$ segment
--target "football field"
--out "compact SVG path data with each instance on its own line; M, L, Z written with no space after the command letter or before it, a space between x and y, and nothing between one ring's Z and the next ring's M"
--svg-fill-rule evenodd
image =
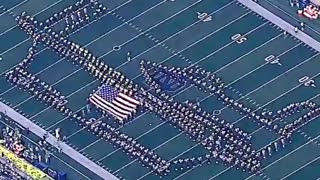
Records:
M236 0L177 0L173 1L163 0L99 0L109 9L109 13L74 32L69 38L73 41L82 45L113 68L124 73L127 77L142 85L145 82L139 69L141 60L146 60L170 66L185 67L191 64L195 64L217 74L227 86L226 90L241 102L255 109L275 112L291 103L311 100L320 105L320 53L288 34L284 36L283 31L268 21L239 4ZM33 16L39 21L44 21L53 14L76 2L76 0L11 0L0 2L0 94L1 100L10 104L11 107L20 111L27 117L44 129L53 132L57 128L61 128L61 134L67 136L66 143L120 178L131 180L144 179L148 180L159 179L150 169L143 167L139 161L132 158L106 141L98 138L86 129L79 126L58 112L37 101L34 97L7 82L4 75L25 57L32 42L26 34L17 25L13 16L24 11ZM316 179L320 177L320 116L295 133L291 144L264 160L262 170L263 175L257 176L219 164L206 164L182 171L173 171L160 179L200 180L275 179ZM27 70L60 91L67 97L69 109L78 112L86 108L88 96L102 84L81 67L76 65L48 49L40 45L34 61ZM196 157L205 153L202 146L193 142L188 135L149 112L143 110L133 120L119 127L111 117L103 120L129 135L148 148L152 149L164 159L171 160L188 157ZM209 112L218 112L221 118L252 134L253 148L258 150L276 140L278 136L274 133L262 128L247 117L222 104L222 102L193 86L187 86L169 94L178 102L199 99L202 108ZM54 164L62 170L67 171L70 179L100 179L64 154L55 153ZM197 12L212 15L212 21L204 22L197 18ZM316 87L306 86L298 80L305 76L315 82ZM283 119L283 123L291 122L306 112ZM129 50L134 58L129 63L126 58ZM233 41L235 36L244 37L243 42ZM5 11L1 7L11 10L14 14ZM269 59L278 58L278 63ZM118 45L121 50L113 50Z

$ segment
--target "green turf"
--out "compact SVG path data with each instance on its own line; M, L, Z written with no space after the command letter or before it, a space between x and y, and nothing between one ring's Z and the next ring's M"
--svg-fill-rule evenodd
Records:
M301 86L297 80L306 75L315 78L316 84L319 80L319 55L314 50L290 36L284 37L281 31L269 22L231 0L204 0L199 3L195 0L171 2L135 0L114 11L146 32L142 34L128 24L125 24L114 16L110 14L71 36L70 39L86 47L109 65L121 71L136 82L142 84L139 67L140 60L145 59L174 66L184 67L189 65L185 59L219 75L230 88L227 92L248 106L276 111L290 103L309 99L319 94L319 87L313 88ZM109 171L126 179L160 179L156 175L136 161L104 140L100 140L85 129L81 129L78 125L37 101L26 93L12 86L1 77L0 95L3 99L24 112L30 119L52 133L56 127L62 128L62 133L68 137L67 142ZM69 100L68 107L77 112L86 106L86 97L101 84L80 67L60 57L51 51L40 48L41 52L35 56L35 60L27 69L62 92ZM206 151L195 143L184 133L150 113L139 113L133 121L120 128L121 131L135 138L146 147L150 148L167 160L174 158L204 155ZM253 134L253 147L259 149L278 137L271 132L260 128L257 124L228 108L208 94L188 85L176 92L171 93L177 101L183 102L188 99L203 99L201 106L209 112L223 108L220 117ZM291 154L288 154L309 140L298 133L293 142L288 148L275 154L263 163L267 168L261 172L271 179L280 179L284 177L319 156L318 145L311 142ZM187 171L174 171L161 179L212 179L245 179L251 175L219 164L205 164ZM0 74L6 72L24 57L32 41L27 40L9 51L5 51L26 38L25 33L16 28L0 36L0 52L3 59L0 63ZM39 3L39 0L32 0L13 11L18 13L25 10L32 15L56 1L51 0ZM311 179L319 176L317 168L318 160L293 174L290 178L297 179L307 172ZM41 20L73 3L63 1L51 7L45 13L41 13L36 17ZM300 130L312 138L320 135L316 120ZM213 22L197 22L196 12L213 13ZM2 15L0 21L6 25L0 27L0 34L12 26L14 22L10 16ZM112 1L101 0L107 7L114 9L129 0ZM266 64L265 58L270 55L279 56L282 65ZM248 40L241 44L234 43L230 37L239 33L246 36ZM64 167L63 163L71 161L63 154L55 162L56 166ZM83 173L88 172L84 168L72 161L74 168ZM132 62L126 63L126 55L129 50L134 57ZM73 178L86 178L68 169ZM113 46L121 45L121 51L112 51ZM89 174L88 178L95 179L95 175ZM313 100L320 104L320 97ZM4 2L3 6L14 6ZM15 0L15 5L22 1ZM182 55L174 55L173 51ZM263 178L255 176L254 179ZM157 43L163 41L163 45ZM2 42L10 40L9 43Z

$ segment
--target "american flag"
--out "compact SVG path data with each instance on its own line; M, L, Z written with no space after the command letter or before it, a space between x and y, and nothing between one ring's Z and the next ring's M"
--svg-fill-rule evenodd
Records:
M107 112L115 117L121 121L128 118L131 114L135 112L140 102L122 93L108 85L104 84L92 95L90 96L89 101L99 108L106 112Z

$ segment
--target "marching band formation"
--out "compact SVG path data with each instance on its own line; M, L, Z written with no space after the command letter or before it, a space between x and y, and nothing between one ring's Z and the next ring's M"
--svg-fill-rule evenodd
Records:
M233 98L225 92L226 86L222 80L214 74L194 65L186 68L172 67L141 61L141 70L147 83L151 88L147 90L135 84L121 73L114 70L83 47L65 38L64 31L57 33L49 27L64 18L66 19L66 30L78 28L88 21L88 5L96 11L92 14L97 17L106 12L106 8L94 0L81 0L74 5L51 17L43 23L35 20L24 12L17 18L19 26L33 39L33 45L29 50L27 57L13 70L6 74L7 79L13 84L32 94L39 100L61 112L71 120L76 122L81 126L89 129L93 133L120 148L131 157L139 160L158 174L165 175L171 170L181 170L200 165L204 163L219 162L252 173L259 171L262 160L270 156L291 141L292 133L304 124L320 114L320 108L314 103L309 101L291 104L276 113L268 112L258 112L254 109ZM134 139L108 124L104 122L85 118L80 113L74 112L67 107L68 101L60 92L25 70L27 65L31 63L36 52L36 45L41 42L63 57L77 65L81 65L90 73L103 83L110 85L122 92L138 99L146 110L156 113L160 118L173 124L188 135L196 142L205 148L208 153L202 156L181 159L165 160L160 157L151 150L143 146ZM254 121L261 126L280 135L278 139L261 149L257 150L253 149L251 142L252 134L243 131L233 123L227 122L216 114L207 112L199 107L199 102L188 101L184 103L176 102L162 90L160 85L152 79L149 73L150 69L146 65L164 70L170 78L180 81L185 81L205 92L216 97L225 105ZM278 121L285 117L304 110L310 110L307 114L288 124L283 127Z

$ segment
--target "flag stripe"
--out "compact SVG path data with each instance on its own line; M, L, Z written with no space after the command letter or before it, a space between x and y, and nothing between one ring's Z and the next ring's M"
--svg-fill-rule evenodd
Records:
M136 109L134 108L138 107L136 105L129 102L119 96L117 100L123 104L124 104L129 107L132 108Z
M94 97L93 97L89 99L89 101L101 109L107 112L115 117L120 120L123 120L121 119L123 118L119 117L110 111L107 110L109 109L107 109L102 106L97 102L96 101Z
M115 115L111 109L110 111L108 107L101 104L99 102L95 97L91 97L90 100L90 101L98 107L109 113L117 118L117 119L122 120L123 118L116 115L116 113Z
M137 105L141 104L140 103L140 102L122 93L121 93L118 95L129 101Z
M119 114L111 108L106 105L98 99L96 97L98 96L93 95L90 99L95 105L104 110L107 112L108 112L114 116L118 119L121 120L125 118L127 117L121 114Z
M123 116L125 119L127 116L127 112L125 111L120 111L122 110L116 107L110 103L106 101L102 98L99 96L95 94L94 96L100 100L100 102L101 102L110 108L111 108L111 109L115 114L116 112L118 116Z
M126 119L134 113L135 113L137 108L140 103L140 102L120 92L116 89L108 85L104 84L105 85L100 86L96 92L89 98L89 101L93 103L96 106L104 111L108 112L115 117L120 120Z
M113 102L114 104L123 109L128 111L132 111L135 109L133 108L127 107L126 104L122 104L122 102L118 100L119 98L118 96Z

